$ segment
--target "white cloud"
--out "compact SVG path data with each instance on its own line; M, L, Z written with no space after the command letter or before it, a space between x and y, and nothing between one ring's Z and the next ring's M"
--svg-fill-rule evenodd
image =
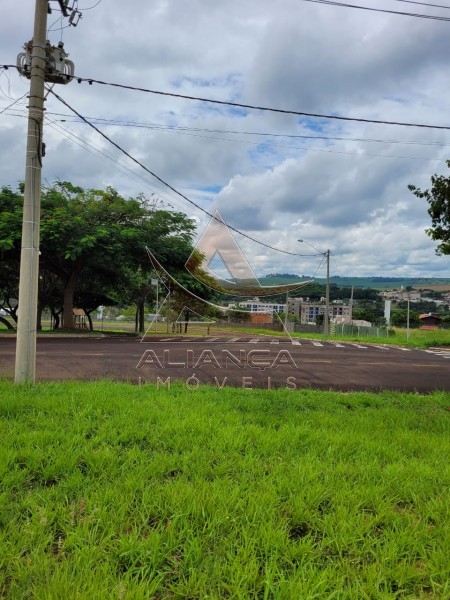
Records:
M210 211L214 206L234 226L271 245L293 252L308 253L296 240L302 237L318 248L332 250L332 267L342 275L436 275L450 277L450 261L435 255L433 242L424 233L430 223L425 201L415 198L406 187L410 183L429 188L431 173L447 173L446 160L450 143L449 131L311 119L265 112L242 110L103 86L72 83L54 90L83 115L153 125L153 129L97 125L143 164ZM275 5L267 0L209 2L200 0L125 3L109 0L88 11L88 0L79 4L84 16L77 28L50 31L52 44L62 38L79 75L158 90L312 112L397 121L448 124L450 40L446 23L285 0ZM47 115L56 123L44 126L47 149L42 178L50 182L58 177L86 187L112 185L125 195L158 192L172 206L198 218L199 234L209 218L154 180L84 124L71 123L70 111L50 95L46 103ZM0 185L14 185L24 177L26 130L25 108L19 104L0 115ZM0 28L0 64L12 64L32 33L34 0L25 0L20 11L12 5L4 6ZM321 258L304 259L272 252L242 239L240 243L258 273L285 271L311 274L319 267ZM0 111L27 91L29 85L11 69L0 77ZM323 136L317 139L245 135L237 132L264 132L302 136ZM381 0L380 7L400 9L392 0ZM57 20L57 2L50 2L54 9L49 24Z

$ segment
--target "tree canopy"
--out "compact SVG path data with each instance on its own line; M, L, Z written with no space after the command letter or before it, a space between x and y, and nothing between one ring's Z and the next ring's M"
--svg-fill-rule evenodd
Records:
M431 177L432 189L422 190L413 185L407 186L417 197L426 199L429 205L428 212L431 218L432 226L425 232L434 240L439 242L436 249L436 253L440 255L446 255L450 254L450 177L435 174ZM450 159L446 164L450 169Z
M198 283L185 272L184 265L192 250L192 242L195 231L194 222L182 213L157 209L153 200L142 195L125 200L114 188L85 190L70 183L60 181L43 189L41 201L39 311L48 306L57 315L63 310L64 328L74 328L73 315L74 301L88 313L107 299L136 305L141 318L139 329L143 328L143 309L146 299L154 294L150 284L152 267L145 248L150 248L164 267L173 273L184 272L183 285L195 286L197 294L201 296L209 291L197 289ZM0 193L0 307L5 307L14 319L15 314L12 308L7 306L10 298L17 298L19 272L23 201L22 189L15 191L5 186Z

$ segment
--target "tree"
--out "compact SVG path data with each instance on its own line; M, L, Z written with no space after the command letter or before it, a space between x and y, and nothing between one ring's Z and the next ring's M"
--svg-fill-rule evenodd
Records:
M391 317L391 325L399 327L407 327L407 310L403 309L393 309ZM419 317L419 313L415 311L410 311L409 318L409 322L411 326L415 326L419 325L420 321Z
M125 200L113 189L99 190L93 189L85 190L68 182L58 182L43 189L41 201L41 225L39 299L39 312L48 305L57 323L62 311L65 328L74 328L73 315L74 297L79 304L84 303L88 314L95 309L94 303L107 296L116 301L126 296L127 302L136 304L139 315L139 329L143 330L144 303L151 290L149 285L152 267L146 251L147 246L153 251L163 265L173 273L183 267L192 250L192 240L195 229L194 222L184 214L156 209L153 201L142 196ZM23 195L4 186L0 193L0 303L16 321L15 307L8 304L10 298L17 298L23 201Z
M352 319L355 320L363 320L372 323L376 320L377 316L373 310L366 308L353 308L352 313Z
M3 187L0 192L0 306L17 324L17 302L19 282L19 275L23 197L21 193L12 191L9 187ZM13 328L9 321L1 316L0 321L9 328Z
M422 190L413 185L407 187L419 198L425 198L429 205L428 212L431 218L432 223L432 227L426 230L427 235L434 240L439 242L436 249L437 255L446 255L450 254L450 178L435 174L431 178L432 186L430 190ZM446 164L450 169L450 159Z

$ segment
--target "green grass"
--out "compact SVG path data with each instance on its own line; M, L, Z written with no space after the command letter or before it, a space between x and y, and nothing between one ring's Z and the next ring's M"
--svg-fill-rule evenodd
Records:
M393 328L395 334L388 337L376 337L335 335L326 338L321 334L294 334L294 337L299 337L319 339L325 339L347 341L355 341L371 343L392 345L423 349L436 346L450 346L450 330L441 330L431 331L415 329L410 329L409 340L407 338L407 333L406 329L398 328Z
M1 470L0 511L0 597L15 599L240 599L446 599L450 598L449 537L450 496L450 395L442 392L424 396L393 393L369 394L275 390L271 391L201 388L193 392L180 385L168 389L106 382L50 384L22 387L0 380Z

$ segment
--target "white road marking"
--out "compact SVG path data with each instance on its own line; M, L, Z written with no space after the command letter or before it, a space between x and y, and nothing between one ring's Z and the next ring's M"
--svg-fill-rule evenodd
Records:
M323 344L319 342L315 342L313 341L312 343L314 346L321 347L323 346Z

